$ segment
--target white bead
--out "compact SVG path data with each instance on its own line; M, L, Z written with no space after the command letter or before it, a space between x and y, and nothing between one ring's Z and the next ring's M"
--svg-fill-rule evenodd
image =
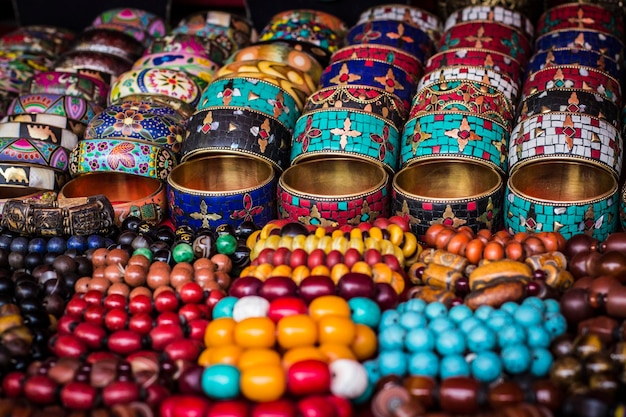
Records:
M234 304L233 311L233 318L237 323L247 318L254 317L267 317L270 305L269 301L262 297L253 295L251 296L246 296L241 298Z
M365 392L368 386L368 377L367 372L362 364L354 360L348 359L339 359L330 363L329 367L331 374L331 392L337 396L349 399L357 398Z

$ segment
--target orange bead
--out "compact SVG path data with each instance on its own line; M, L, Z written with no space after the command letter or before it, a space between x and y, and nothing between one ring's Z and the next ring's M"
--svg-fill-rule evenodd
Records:
M291 276L292 280L298 285L306 278L310 276L310 272L309 268L305 265L300 265L293 269Z
M244 350L241 346L233 345L224 345L222 346L214 347L210 349L211 353L209 358L210 364L224 364L236 366L239 361L240 357Z
M296 314L298 315L286 316L279 320L277 326L277 339L278 343L282 348L287 349L303 346L312 346L316 344L318 336L318 330L316 322L310 316L303 314Z
M331 343L336 344L340 344L348 346L353 343L356 334L355 323L348 317L327 315L320 318L318 325L318 338L320 344Z
M276 341L275 334L275 324L269 317L249 317L237 323L234 332L234 340L236 344L244 348L270 348L274 346Z
M489 242L484 246L483 253L483 258L490 261L495 261L503 259L505 255L505 252L503 244L494 240Z
M283 355L282 360L283 368L288 370L290 366L297 362L310 359L319 360L326 362L328 362L327 356L320 351L317 347L313 346L305 346L301 347L298 347L287 350Z
M392 278L390 284L394 289L397 294L402 294L405 288L406 283L404 278L400 273L396 271L392 271Z
M240 356L237 366L242 371L251 367L258 366L272 365L275 366L282 366L282 361L278 352L274 349L258 348L244 350Z
M339 280L345 275L350 272L350 269L346 264L342 263L338 263L333 266L331 270L330 276L334 283L338 284Z
M314 266L311 270L310 275L315 276L329 276L330 278L330 269L325 265L316 265L318 266Z
M362 361L372 358L375 354L377 350L377 334L369 326L362 324L355 324L355 337L350 347L357 359L357 360Z
M318 349L326 357L326 361L330 362L334 361L338 359L347 359L356 360L356 356L349 346L342 344L329 343L325 343L320 345Z
M319 321L324 316L328 315L346 317L351 317L350 307L347 301L341 297L333 295L327 295L316 298L309 304L309 314L315 321Z
M282 397L286 390L286 379L285 372L281 366L273 365L262 365L251 367L241 371L240 388L243 396L252 401L259 402L264 402L275 401Z
M234 332L236 324L237 324L234 319L227 317L223 317L210 321L205 331L204 340L206 348L211 347L234 344Z
M279 265L275 266L270 274L270 277L274 277L278 276L285 277L291 277L292 272L292 268L288 265Z
M351 268L351 272L361 273L370 276L372 276L372 268L367 262L363 261L358 261L353 264Z
M274 267L272 264L268 263L264 263L257 265L257 266L252 272L252 276L253 276L263 281L270 277Z
M391 283L392 279L392 269L386 264L381 262L377 262L372 267L372 277L375 283Z
M212 349L214 348L205 348L201 353L198 358L198 362L197 360L198 365L205 367L207 367L211 365L211 361Z

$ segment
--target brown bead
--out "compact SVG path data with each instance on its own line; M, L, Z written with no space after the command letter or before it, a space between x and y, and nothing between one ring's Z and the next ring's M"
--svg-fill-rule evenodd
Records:
M159 287L169 285L170 281L169 275L170 271L164 268L160 268L156 269L151 268L148 273L146 281L148 287L154 290Z
M563 390L557 386L554 382L549 379L543 379L541 380L537 380L533 382L532 387L534 394L535 403L542 405L554 412L558 411L561 408L564 397Z
M106 293L108 289L111 285L113 283L107 279L103 277L93 277L95 278L91 278L88 284L88 290L94 290L99 291L103 293Z
M409 402L401 404L393 410L393 417L422 417L425 411L423 406L420 403L413 399L412 398Z
M451 377L443 380L440 385L439 394L439 403L443 411L459 414L473 414L477 412L479 408L478 400L479 382L473 378L465 377Z
M606 373L602 374L596 374L590 375L588 380L588 384L591 390L597 395L599 394L607 403L613 403L615 399L616 394L620 387L620 383L616 376L610 373Z
M589 293L605 295L609 293L613 288L622 286L620 282L615 276L607 275L601 275L594 279L588 289Z
M371 402L371 411L375 417L394 417L394 410L404 404L407 404L411 402L411 398L407 390L395 383L384 385L378 389ZM380 385L380 380L377 384L377 389Z
M599 242L598 240L590 236L583 234L577 234L568 239L565 246L565 254L570 258L574 257L575 255L579 253L596 251L596 248L598 248Z
M226 273L230 273L233 265L230 257L224 254L218 254L212 255L211 260L215 266L217 271L221 271Z
M129 294L129 299L131 299L138 295L144 295L150 298L153 298L153 292L147 287L143 286L139 286L132 289Z
M146 281L147 271L145 267L141 265L134 264L126 266L124 270L124 281L131 287L136 287L144 285Z
M55 365L50 367L48 371L48 376L61 386L73 380L76 373L81 366L80 360L75 358L69 357L62 357L57 360Z
M177 264L171 271L169 276L170 278L170 285L175 288L177 288L183 284L192 281L194 276L193 267L188 268L184 267L177 267L182 264Z
M404 379L403 385L408 391L411 397L419 401L419 403L423 405L426 410L433 409L435 405L435 390L437 385L435 380L429 377L423 376L409 376Z
M588 289L594 280L594 278L590 276L585 276L580 278L575 281L572 287L572 289L576 288L580 288L586 290Z
M106 261L109 250L105 248L97 248L93 253L91 259L94 268L100 267L106 265Z
M569 270L575 278L578 278L586 276L590 276L594 277L598 275L597 272L597 268L601 254L597 252L584 252L576 255L570 258L568 265Z
M227 272L218 270L215 274L216 276L216 281L221 288L227 291L230 286L232 280L230 276Z
M619 325L619 321L606 316L598 316L583 321L578 324L578 334L592 333L598 335L603 343L608 344L613 341L615 332Z
M583 368L580 359L574 356L565 356L555 360L550 370L550 378L560 386L567 386L577 381L581 381Z
M563 294L560 301L561 313L566 319L568 323L576 324L590 318L595 314L595 310L591 306L588 299L588 293L586 290L579 288L572 288Z
M605 308L606 312L609 316L617 318L622 319L626 318L626 287L617 287L612 289L610 293L606 295Z
M146 272L150 266L150 260L143 255L136 254L136 255L131 256L128 261L127 266L136 265L143 267Z
M488 402L492 408L499 408L510 405L520 403L524 401L524 392L521 387L517 383L510 381L504 381L492 387L491 388L488 393Z
M208 268L212 270L216 270L216 267L210 259L206 258L198 258L193 262L194 271L198 271L199 269L203 269Z
M112 283L123 282L123 276L124 272L122 268L119 264L110 264L105 267L104 272L104 277Z
M119 360L112 358L99 360L93 363L90 374L90 383L93 387L98 388L102 388L106 386L115 381L117 374L117 369Z
M602 254L598 261L597 273L601 275L609 275L617 277L622 283L626 282L626 256L619 252L613 251Z
M599 353L603 351L604 347L603 343L598 335L592 333L588 333L577 337L574 342L574 352L578 358L585 359L591 356L591 355Z
M174 289L169 286L163 286L156 288L152 293L152 297L155 298L162 292L166 291L170 291L174 292Z
M107 292L108 295L115 294L119 294L126 298L128 298L129 292L130 294L130 289L127 284L126 284L122 282L118 282L113 284L109 287L109 288Z
M77 293L85 293L89 290L89 286L92 279L91 277L81 277L75 282L74 287L74 291Z
M106 258L106 265L121 265L122 267L126 266L130 257L127 251L119 248L114 249L110 250Z

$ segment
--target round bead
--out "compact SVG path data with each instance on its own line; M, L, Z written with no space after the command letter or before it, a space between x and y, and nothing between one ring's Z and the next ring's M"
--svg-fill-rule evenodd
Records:
M10 250L10 247L13 239L12 236L8 235L1 235L0 238L0 249L6 250Z
M541 314L545 313L546 307L544 302L540 298L533 296L529 297L528 297L522 302L522 306L529 305L534 307L538 309L541 313Z
M428 327L436 333L440 333L450 329L454 329L456 327L454 323L448 317L440 316L432 319L428 325Z
M88 250L89 249L97 249L105 247L105 240L102 236L98 235L89 235L87 239Z
M47 242L44 238L38 237L32 239L28 242L28 246L27 251L32 253L36 253L45 254L47 251Z
M238 322L251 317L267 317L270 305L270 302L266 299L259 296L251 295L240 298L234 305L232 314L234 320Z
M520 305L512 301L507 301L509 302L506 302L500 306L500 309L505 311L511 315L513 315L519 306Z
M409 330L426 326L427 322L426 316L424 314L414 311L404 311L400 316L400 325L406 329Z
M535 348L531 350L531 356L530 373L534 376L540 378L546 376L549 372L553 362L553 357L549 350L542 348Z
M545 306L545 312L547 313L556 312L560 312L560 302L554 299L547 299L543 301Z
M471 371L473 376L479 381L488 383L496 380L501 375L502 369L502 364L500 358L496 353L490 351L478 352L471 364Z
M368 379L370 382L375 384L381 377L380 371L377 359L368 360L362 363L366 371Z
M328 315L321 318L318 323L318 340L320 344L337 344L349 346L354 340L356 332L354 323L352 321L349 317L333 316ZM398 348L402 348L402 342Z
M459 326L460 330L467 334L471 333L472 329L476 327L477 326L485 326L485 324L480 320L475 317L471 317L459 324Z
M394 374L401 377L405 376L407 372L407 359L405 353L401 350L388 350L386 351L380 351L378 358L378 366L381 376L385 376Z
M74 249L81 253L87 250L88 248L87 238L84 236L72 236L68 238L67 243L67 248L70 249Z
M538 308L531 304L522 304L516 311L514 317L515 321L525 327L529 327L539 325L542 320L542 312Z
M393 324L393 325L382 328L379 333L378 338L379 345L381 350L387 350L402 349L404 346L405 339L407 332L407 330L399 324Z
M524 328L520 325L516 323L511 323L506 327L502 328L497 334L498 339L498 343L501 348L511 345L521 344L525 342L526 338L526 332Z
M438 317L445 317L447 314L447 308L443 303L439 302L430 302L426 307L424 311L426 315L429 320L433 320Z
M488 305L483 305L479 307L474 311L474 317L480 320L485 321L487 320L492 311L494 311L494 308Z
M235 366L220 364L212 365L204 369L201 384L203 391L208 397L221 400L234 399L239 395L240 378L241 376L239 371Z
M460 330L456 329L448 329L438 334L436 342L436 349L438 353L444 356L459 354L463 354L466 348L466 341L464 335Z
M152 251L148 248L138 248L133 251L133 256L138 255L142 255L146 257L149 261L152 261L153 257L153 255Z
M287 316L279 320L277 324L277 340L280 346L286 349L303 346L314 346L318 338L318 327L315 321L309 316L305 314L299 314L295 315Z
M504 370L510 374L516 375L526 372L530 366L531 360L531 351L524 345L511 345L513 346L508 346L502 349L500 353Z
M333 395L343 398L352 399L360 397L366 390L368 386L367 372L363 366L358 361L347 359L339 359L330 363L329 367L332 378L331 379L330 389Z
M354 323L367 325L372 328L376 328L380 322L381 318L381 312L380 308L376 302L370 299L363 297L354 297L348 301L351 312L351 318Z
M506 327L510 324L513 320L512 316L504 310L493 310L489 315L485 322L491 329L497 332Z
M427 304L424 300L416 298L415 299L411 299L402 304L405 306L405 311L414 311L419 313L423 313L425 311Z
M441 359L440 364L440 378L445 379L450 377L463 376L470 376L470 367L464 357L460 355L450 355Z
M242 352L237 362L237 366L242 371L250 367L265 365L271 365L282 366L281 356L275 349L259 348L257 349L247 349Z
M29 241L26 237L18 236L13 239L10 244L10 248L9 248L11 252L16 252L20 253L25 254L28 252Z
M484 325L474 326L471 331L466 334L467 340L467 346L470 351L477 353L477 352L486 351L494 349L497 343L497 336L495 332L490 328Z
M60 254L64 252L67 248L66 242L63 238L59 237L52 237L48 242L47 248L48 252L52 253L56 253Z
M319 321L320 318L327 315L333 315L345 317L351 317L350 307L347 301L339 296L331 295L325 295L314 299L309 305L309 314L315 321Z
M413 376L417 375L422 376L428 376L434 378L436 378L439 372L439 358L433 351L422 351L414 353L410 357L408 366L409 374Z
M192 262L194 258L194 252L192 246L186 243L178 243L172 250L172 256L175 262L179 263L184 262Z
M361 324L355 324L355 335L354 340L350 346L350 348L357 359L361 361L373 357L377 350L377 336L374 330L368 326Z
M464 304L460 304L451 308L448 313L448 317L455 323L457 324L461 323L470 318L473 314L472 310Z
M411 352L420 352L431 351L435 348L436 335L431 329L423 327L425 328L416 328L411 330L406 334L405 341L406 349Z
M215 305L212 312L213 320L222 317L228 317L233 318L233 309L235 304L239 299L231 296L227 296L219 300Z
M222 254L229 255L233 254L237 247L237 240L233 235L229 234L222 234L217 237L215 244L217 252Z
M378 328L384 328L391 325L395 324L399 324L400 316L399 312L393 309L389 310L382 311L381 318Z
M553 339L565 333L567 329L567 322L563 315L554 311L553 313L548 313L545 315L543 325L550 334Z
M242 371L240 383L242 393L247 399L258 402L265 402L278 400L284 393L286 389L286 380L284 371L281 365L260 365L249 367Z
M234 344L234 334L236 323L231 317L221 317L219 318L215 318L211 320L206 328L204 338L205 345L207 348Z
M539 347L544 348L548 348L550 344L552 336L550 334L543 326L534 326L526 329L527 338L526 342L530 348L534 348Z

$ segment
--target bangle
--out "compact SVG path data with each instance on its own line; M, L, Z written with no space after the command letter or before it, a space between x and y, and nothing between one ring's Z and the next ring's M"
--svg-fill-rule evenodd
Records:
M160 53L147 54L135 61L132 68L134 70L138 70L150 68L162 68L184 72L191 77L198 85L201 91L212 81L220 65L206 58L183 52L164 52Z
M12 232L28 235L57 236L79 235L84 236L95 234L107 235L112 232L115 227L113 209L108 199L102 195L96 195L85 198L78 198L52 202L32 200L9 200L4 205L0 224Z
M535 40L535 51L546 51L555 48L566 47L574 49L589 49L597 51L601 51L616 62L622 62L624 53L624 44L620 38L594 30L582 28L565 28L548 32Z
M227 49L229 55L235 51L257 41L257 34L252 22L246 18L235 14L222 11L202 11L189 15L180 21L171 33L186 33L214 39L221 43L223 47Z
M5 116L0 123L15 122L39 125L47 125L55 127L59 129L66 129L76 134L79 138L83 137L86 129L85 125L79 122L74 121L66 117L53 114L39 113L23 113Z
M405 51L416 58L423 63L435 50L435 46L433 41L427 32L417 27L402 21L386 20L376 20L354 25L349 31L346 36L346 41L348 45L357 44L378 44L391 46Z
M487 162L503 174L507 172L506 148L510 134L504 126L488 118L483 117L479 114L460 112L441 112L439 113L427 113L417 117L409 119L406 124L401 138L400 165L405 166L418 160L425 159L458 157Z
M145 54L165 53L163 52L175 53L182 52L205 58L220 65L224 63L229 56L228 52L217 42L213 39L203 37L191 34L173 33L160 38L154 39L145 52Z
M558 159L548 160L538 159L521 163L511 174L507 183L505 205L505 226L512 235L518 232L560 232L565 239L583 233L601 241L617 230L619 202L618 183L616 177L602 166L584 161L569 159Z
M137 107L141 109L146 109L149 105L150 109L149 112L155 112L155 114L165 113L167 109L177 115L176 117L180 118L183 123L187 119L194 113L196 107L177 99L166 95L148 94L133 94L124 97L116 101L111 103L111 105L118 106L129 106L133 108ZM132 103L129 105L124 103Z
M2 213L5 203L14 199L33 200L38 199L40 200L55 201L57 197L55 192L32 187L0 187L0 221L2 218Z
M182 144L182 162L207 152L250 154L265 160L281 171L289 166L289 152L291 137L291 130L272 117L251 109L232 107L211 107L195 113L188 121L187 130L187 135Z
M42 124L36 124L24 122L8 122L6 123L0 123L0 137L19 138L33 139L58 145L70 151L78 144L78 136L72 131L54 126Z
M531 74L537 71L551 66L572 65L591 67L607 73L611 76L617 79L621 79L622 71L622 65L600 51L581 49L573 49L566 47L561 47L535 53L531 58L527 67L527 73Z
M432 224L442 224L453 227L468 226L476 233L481 229L486 228L494 233L501 228L504 185L501 174L493 165L484 162L447 155L447 157L434 159L423 159L400 170L393 179L392 188L392 206L391 213L408 219L412 231L420 242L425 242L425 234Z
M331 57L331 63L353 59L372 59L387 62L392 65L399 67L407 73L412 74L414 79L420 79L424 73L423 64L419 59L400 49L388 45L368 44L357 44L347 46L336 51Z
M537 22L536 29L536 33L537 37L552 31L564 28L579 28L583 27L599 31L620 38L624 35L624 23L622 17L616 18L614 13L596 4L589 4L571 3L553 7L543 13Z
M383 165L391 172L395 172L398 167L399 131L391 122L375 114L358 110L337 108L333 107L314 111L304 115L299 118L294 129L291 153L291 163L295 164L305 159L313 157L338 155L362 158Z
M180 112L168 105L157 103L153 100L145 100L147 101L129 99L128 101L126 99L118 103L107 106L106 110L112 112L118 113L130 110L143 114L147 113L170 119L176 120L177 123L185 124L187 117L184 117ZM146 96L149 97L156 97L154 96Z
M164 181L177 163L176 156L166 148L150 144L127 139L86 139L79 142L78 146L74 148L70 155L70 175L75 176L92 172L120 172L158 179Z
M201 91L197 84L185 72L161 68L150 68L139 70L131 70L119 75L112 84L109 98L111 103L116 103L128 97L140 94L166 96L185 103L191 106L195 106L200 98Z
M327 26L322 23L311 21L305 21L297 19L285 19L271 20L263 29L258 40L262 42L269 42L280 39L306 42L332 53L342 46L343 38Z
M64 172L68 170L69 150L59 145L48 143L37 139L15 138L0 137L0 162L11 163L29 163L51 168Z
M333 31L340 37L344 37L348 30L348 27L344 21L332 14L320 10L306 9L297 9L293 10L289 10L280 12L274 15L269 22L288 20L296 21L302 23L312 22L321 24Z
M83 74L71 73L55 71L47 71L32 76L23 86L22 93L31 94L62 94L80 97L88 101L96 102L100 105L106 105L109 91L109 86L100 80Z
M389 174L380 164L365 160L329 156L322 158L305 161L291 166L280 176L277 187L279 216L280 218L320 227L334 227L346 225L357 225L363 222L372 222L378 217L389 217Z
M519 83L521 78L522 71L522 67L519 61L507 55L500 52L474 48L456 48L438 52L431 56L425 63L425 74L445 67L456 66L475 66L489 69L509 75L515 82Z
M153 225L160 224L167 216L167 200L165 183L155 179L117 172L95 172L86 175L82 175L71 180L60 189L58 197L59 200L81 197L86 197L93 194L102 194L106 196L113 206L116 224L120 226L127 217L134 216Z
M247 155L214 155L191 160L183 163L174 169L168 179L168 200L171 219L175 226L188 225L193 229L208 228L214 229L221 224L229 224L236 228L242 221L250 221L258 225L265 224L276 218L276 174L271 164L257 157ZM205 173L199 177L198 172ZM241 166L247 167L242 171Z
M98 27L104 24L120 24L136 28L144 31L152 37L157 38L164 36L167 33L165 20L159 16L141 9L125 7L127 8L114 8L103 12L96 17L92 23L92 26Z
M621 172L623 144L620 131L606 120L596 118L585 114L566 112L550 112L528 118L515 126L510 137L508 154L509 170L513 171L516 164L528 159L548 159L552 158L565 159L579 159L598 164L619 177Z
M54 69L56 71L80 72L84 73L86 71L100 79L107 84L110 84L112 79L117 77L124 72L130 70L131 63L119 57L113 55L90 51L70 51L60 56Z
M446 20L444 26L444 32L452 27L460 23L479 20L488 21L492 21L513 27L521 31L528 40L533 40L535 32L534 26L531 20L518 11L513 10L497 5L490 6L486 5L476 5L465 7L450 14Z
M198 112L210 107L220 106L243 107L258 111L274 118L284 124L287 128L292 129L300 113L298 106L294 99L279 86L256 79L244 77L230 77L217 79L209 85L203 92L197 107Z
M38 25L30 25L18 28L4 35L0 39L0 50L15 52L25 52L35 54L43 54L50 58L54 58L66 49L75 36L71 31L59 27Z
M90 27L80 33L72 46L72 51L83 51L98 52L117 56L131 63L141 56L144 50L144 45L139 41L123 32L95 27Z
M101 110L100 106L96 104L79 97L59 94L23 94L14 99L7 111L8 114L41 113L52 114L62 116L85 125Z
M439 17L420 8L408 5L400 4L391 4L393 5L384 4L370 7L361 13L356 24L363 24L369 21L397 21L404 22L417 27L426 32L431 36L433 42L437 42L442 32L442 23Z
M25 82L36 73L49 70L52 64L42 55L30 55L19 52L6 52L0 51L0 87L3 91L16 94L20 93Z
M0 163L0 186L5 187L33 188L52 191L58 190L66 183L69 178L68 173L49 168L22 162L24 163Z

